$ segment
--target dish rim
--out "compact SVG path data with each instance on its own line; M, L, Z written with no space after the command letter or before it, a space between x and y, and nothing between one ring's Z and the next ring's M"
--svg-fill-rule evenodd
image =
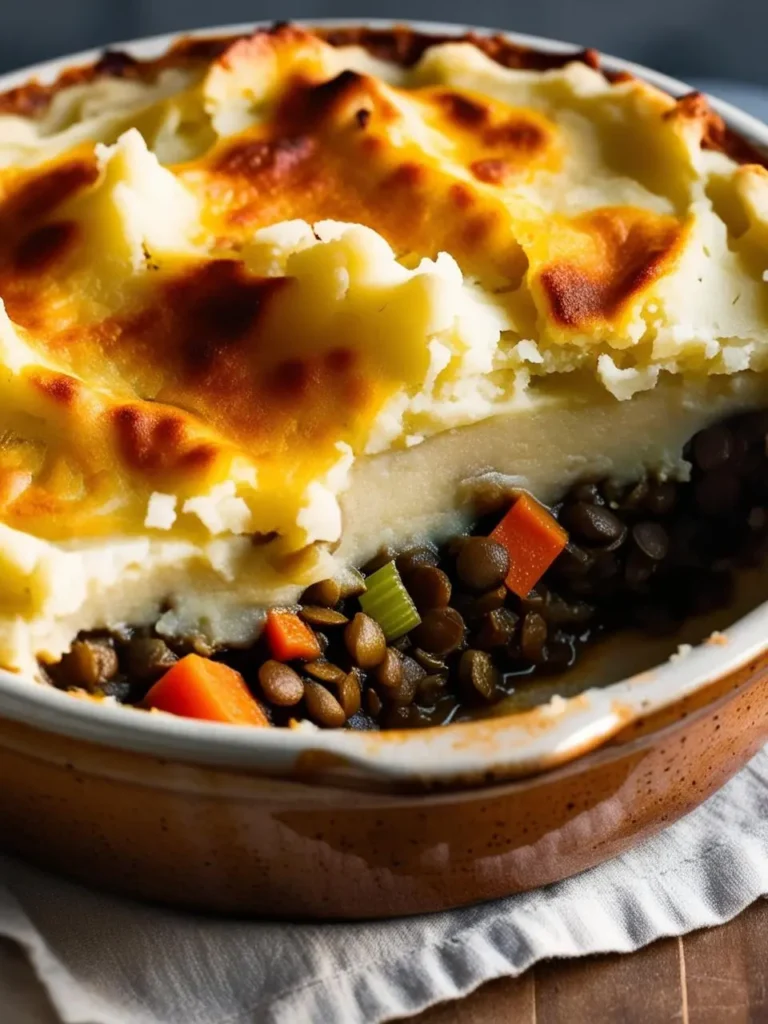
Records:
M524 776L561 765L601 745L636 718L670 706L744 665L766 648L767 600L724 631L725 643L702 644L683 657L602 687L594 687L535 709L466 723L373 733L338 730L264 729L205 722L162 714L129 714L123 706L77 700L54 688L40 685L0 669L0 715L15 722L76 739L159 758L284 775L299 767L316 765L344 780L360 776L384 782L418 780L445 784L457 779ZM574 43L500 29L427 21L345 18L295 20L294 24L307 27L391 29L401 25L419 33L449 36L470 33L501 36L512 43L546 53L578 53L582 47ZM144 59L160 55L177 39L245 34L272 25L274 21L258 21L167 33L109 44L109 49L123 50ZM0 92L14 88L34 78L48 83L66 68L98 61L105 47L77 52L0 75ZM733 130L757 146L768 149L768 125L727 102L707 96L711 106ZM628 72L676 97L692 91L684 82L630 61L600 52L601 67L610 72Z

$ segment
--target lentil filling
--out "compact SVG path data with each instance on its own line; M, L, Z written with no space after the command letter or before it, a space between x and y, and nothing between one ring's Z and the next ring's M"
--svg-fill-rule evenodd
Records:
M361 571L366 578L387 565L388 584L405 590L403 607L417 624L394 638L375 616L373 595L361 602L363 584L326 580L309 587L295 611L302 657L276 657L265 634L249 649L196 650L198 654L236 669L275 727L306 719L324 728L385 729L441 724L470 716L543 676L569 669L585 647L602 636L630 627L653 633L673 632L687 617L728 606L737 569L758 562L768 539L768 411L740 415L696 434L684 452L692 467L689 481L678 483L649 476L631 485L618 485L610 480L578 482L550 512L567 534L567 542L537 584L522 597L510 589L510 555L503 543L491 536L506 508L498 507L477 520L472 530L438 547L428 544L403 552L384 551ZM142 628L120 634L94 633L80 636L59 664L44 667L55 686L114 698L121 703L142 706L152 686L194 648L193 642L170 642Z

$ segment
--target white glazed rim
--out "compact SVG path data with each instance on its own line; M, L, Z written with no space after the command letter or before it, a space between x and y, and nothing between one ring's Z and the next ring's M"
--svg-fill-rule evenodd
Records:
M472 777L524 775L552 767L598 746L634 719L669 706L748 662L766 648L768 601L735 623L725 634L726 642L698 647L686 657L608 686L594 689L531 712L444 727L389 733L360 733L348 731L268 730L203 722L166 715L135 713L118 706L77 700L57 690L27 682L0 669L0 715L11 720L70 737L158 757L285 775L316 751L326 764L338 763L341 777L365 777L383 782L414 779L439 782ZM381 19L313 19L305 24L327 28L357 26L386 30L402 23L415 31L434 35L500 34L513 43L549 53L579 53L578 45L501 30L421 21L405 23ZM166 34L113 45L145 60L158 56L181 36L206 37L248 33L271 22L255 22ZM21 85L33 78L48 83L67 67L95 62L103 51L92 49L0 76L0 91ZM711 104L733 130L759 146L768 147L768 126L725 102L711 98ZM676 97L692 90L684 83L636 64L601 54L601 65L608 71L627 71Z

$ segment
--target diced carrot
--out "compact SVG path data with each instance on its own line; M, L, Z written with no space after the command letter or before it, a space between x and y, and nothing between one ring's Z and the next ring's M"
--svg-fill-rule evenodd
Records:
M271 651L274 658L281 661L287 661L295 659L312 660L319 658L322 652L316 634L295 613L287 610L270 609L267 614L265 633Z
M184 657L171 668L152 686L144 700L144 706L181 716L220 722L258 726L269 726L269 722L261 705L250 693L240 673L226 665L191 653Z
M505 583L509 590L525 598L567 544L568 534L547 509L529 495L524 493L516 501L491 534L491 538L504 546L509 555L510 567Z

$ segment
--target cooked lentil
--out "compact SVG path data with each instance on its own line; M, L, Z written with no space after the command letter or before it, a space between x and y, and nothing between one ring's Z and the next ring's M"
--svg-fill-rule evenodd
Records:
M520 617L509 609L500 608L492 611L485 617L473 639L476 646L483 651L489 651L505 647L512 641Z
M650 484L645 500L645 508L650 514L660 517L668 515L675 506L677 498L677 485L671 481L659 481Z
M352 669L349 673L345 674L338 684L338 689L337 693L338 701L347 719L351 718L359 712L361 706L362 688L358 670Z
M59 673L69 680L74 681L70 684L94 693L103 690L105 684L114 678L119 668L118 658L110 639L84 639L73 642L71 650L62 658L60 665L56 667Z
M286 664L271 659L266 661L260 666L258 676L264 698L270 703L282 707L295 705L304 697L305 685L299 674Z
M416 695L420 704L427 706L433 705L436 700L445 692L447 684L447 676L443 674L431 674L424 676L415 683Z
M374 668L385 658L387 649L386 641L383 631L376 621L359 611L344 630L344 639L348 653L354 664L364 669Z
M307 680L304 685L305 704L307 715L316 725L326 728L337 728L345 724L347 716L340 702L321 684L312 680Z
M382 711L383 705L381 699L376 691L370 688L366 692L366 702L368 712L372 719L377 720Z
M398 705L410 705L413 701L415 697L417 688L417 681L411 676L401 675L401 679L400 683L396 688L388 689L382 695L386 701Z
M439 608L447 606L450 602L452 590L451 583L446 573L437 567L428 565L418 565L405 574L403 578L406 587L418 611L423 613L433 608Z
M564 525L581 541L603 545L620 543L626 535L626 527L616 514L602 505L588 503L581 500L566 505L563 515Z
M149 683L154 682L178 660L177 656L170 648L166 642L158 638L137 636L133 638L128 642L125 653L126 672L131 678Z
M303 667L305 672L318 681L330 683L338 683L347 674L344 670L324 659L318 659L316 661L305 663Z
M345 625L349 620L347 616L332 608L321 606L303 605L298 614L306 623L313 626L326 627Z
M412 634L413 641L424 650L430 653L441 655L449 654L458 648L463 641L465 629L463 618L456 609L449 607L437 609L433 609L426 613L420 625L416 627Z
M542 660L542 652L547 639L547 624L542 615L535 611L528 611L523 621L520 640L521 650L524 657L535 664Z
M460 580L472 591L481 592L492 590L502 584L509 571L509 556L507 551L502 545L487 537L470 537L462 547L456 562L456 570Z
M426 672L440 672L446 670L446 664L442 657L436 654L416 648L412 650L413 657Z
M400 687L403 680L403 664L401 655L394 649L390 647L386 651L384 658L375 669L375 677L377 682L388 691L392 690L396 690Z
M342 598L342 589L339 581L329 579L318 582L310 586L304 593L303 598L306 603L305 608L309 605L317 605L329 608L335 607Z
M489 703L493 699L501 676L495 667L489 654L480 650L468 649L462 653L459 663L458 670L459 680L465 687L470 689L470 693L476 693Z
M440 558L436 545L424 545L410 549L398 555L395 561L399 572L403 576L422 566L427 566L438 567Z
M654 561L660 561L665 558L669 547L669 539L666 531L661 524L651 521L641 521L632 527L632 539L643 554Z

